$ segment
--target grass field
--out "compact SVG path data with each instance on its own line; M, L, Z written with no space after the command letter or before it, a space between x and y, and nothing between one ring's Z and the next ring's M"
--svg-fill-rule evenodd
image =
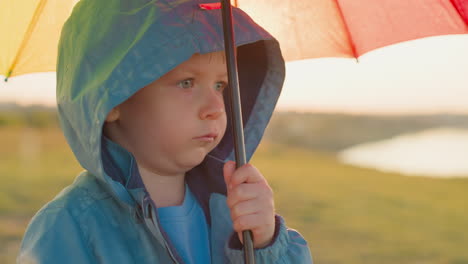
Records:
M413 263L468 264L468 204L468 179L437 179L418 177L409 177L342 165L331 155L263 142L252 161L268 179L275 192L276 210L284 216L289 226L299 230L309 242L315 263L396 264ZM74 179L80 169L58 128L31 128L0 126L0 244L0 263L13 263L22 235L29 220L40 207Z

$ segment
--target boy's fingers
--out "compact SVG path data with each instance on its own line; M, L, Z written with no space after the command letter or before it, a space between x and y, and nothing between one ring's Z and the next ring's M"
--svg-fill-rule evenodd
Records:
M233 228L237 233L238 238L239 236L239 240L243 246L244 242L244 236L243 231L245 231L249 230L253 232L252 228L248 228L252 225L251 224L250 222L255 219L259 217L258 216L257 214L250 214L250 215L242 217L242 219L234 222L233 224ZM254 240L254 245L255 243L255 235L254 237L253 235L252 240Z
M253 214L259 212L259 210L264 208L258 208L258 204L256 203L252 203L252 202L248 200L249 201L243 201L236 204L232 206L231 211L231 218L235 220L239 217L245 215Z
M259 182L264 181L264 179L260 172L255 167L250 164L246 164L236 170L235 171L231 176L230 181L231 186L234 187L242 183L255 183Z
M232 174L235 172L236 168L236 163L233 161L228 161L224 164L223 171L224 179L227 187L228 185L229 187L231 180Z
M238 218L233 222L233 229L237 232L241 234L242 234L242 231L258 229L262 224L260 220L259 219L259 215L257 214L248 214L250 215L245 215Z
M260 198L258 197L263 197L262 200L265 198L270 198L273 196L273 192L269 186L261 184L243 184L235 187L229 190L229 194L227 198L227 203L228 207L232 209L237 203L250 200Z

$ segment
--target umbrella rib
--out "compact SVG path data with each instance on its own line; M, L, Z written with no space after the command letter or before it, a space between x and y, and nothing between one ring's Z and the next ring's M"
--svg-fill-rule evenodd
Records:
M27 43L31 37L33 31L36 26L40 16L47 2L47 0L40 0L35 10L31 21L26 31L20 46L10 66L6 75L5 81L7 81L10 76L12 75L13 71L17 64L19 59L25 48Z
M354 41L353 40L352 36L345 17L340 5L339 0L335 0L335 2L338 8L337 8L343 22L344 27L347 35L348 37L349 43L351 47L353 54L353 55L358 63L358 56Z

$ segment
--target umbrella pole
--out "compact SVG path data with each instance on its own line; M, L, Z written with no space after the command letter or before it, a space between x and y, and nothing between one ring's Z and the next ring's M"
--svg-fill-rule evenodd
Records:
M242 116L237 65L235 54L235 45L232 21L232 13L230 0L222 0L222 13L224 37L226 57L227 62L228 78L230 94L232 121L232 126L234 130L234 142L236 161L236 167L238 168L246 164L246 157L244 140ZM243 233L244 255L246 264L255 264L254 251L252 236L251 230L245 230Z

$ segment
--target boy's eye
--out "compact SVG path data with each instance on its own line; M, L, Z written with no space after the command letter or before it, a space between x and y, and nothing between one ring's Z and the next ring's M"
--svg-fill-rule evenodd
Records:
M215 88L217 91L221 91L221 92L227 87L227 83L223 81L219 81L221 82L217 82L215 86Z
M183 89L193 88L193 84L194 80L192 79L187 79L185 80L184 80L178 83L178 86Z

